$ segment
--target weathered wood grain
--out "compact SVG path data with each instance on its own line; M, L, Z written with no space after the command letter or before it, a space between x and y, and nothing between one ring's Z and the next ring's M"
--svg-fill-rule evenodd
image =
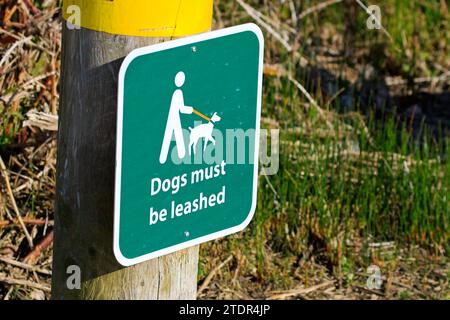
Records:
M61 99L59 116L55 234L52 289L52 299L195 299L196 295L198 252L198 246L127 268L120 267L113 254L113 218L117 88L117 77L122 60L132 49L164 41L164 38L145 38L118 36L84 29L71 31L64 25L63 32L62 71L61 80ZM69 265L76 265L81 268L82 290L69 290L66 285L67 277L66 270Z

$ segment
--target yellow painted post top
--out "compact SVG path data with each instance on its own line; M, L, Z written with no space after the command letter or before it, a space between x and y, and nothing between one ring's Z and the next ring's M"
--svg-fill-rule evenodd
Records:
M131 36L162 37L176 37L189 35L207 31L211 28L213 0L63 0L63 18L74 24L79 24L84 28L115 34ZM79 17L75 16L79 13Z

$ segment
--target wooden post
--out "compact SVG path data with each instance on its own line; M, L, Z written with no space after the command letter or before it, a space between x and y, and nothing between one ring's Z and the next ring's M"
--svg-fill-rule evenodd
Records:
M162 42L169 38L152 38L115 35L83 28L70 31L63 22L61 93L59 116L55 234L52 289L52 299L196 299L197 286L198 246L192 248L126 268L118 264L113 253L113 218L117 93L117 82L119 67L124 57L135 48ZM67 284L68 280L73 274L67 272L70 265L81 270L81 289L70 289Z

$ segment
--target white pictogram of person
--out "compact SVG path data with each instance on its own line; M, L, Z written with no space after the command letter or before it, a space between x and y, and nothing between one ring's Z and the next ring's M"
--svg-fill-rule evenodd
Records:
M174 134L179 159L184 159L186 152L185 144L180 117L180 113L185 114L193 114L193 107L185 106L184 101L183 92L181 89L185 82L185 73L181 71L175 75L175 84L178 88L173 93L170 106L162 145L159 160L161 164L164 164L167 160L169 150L172 137Z

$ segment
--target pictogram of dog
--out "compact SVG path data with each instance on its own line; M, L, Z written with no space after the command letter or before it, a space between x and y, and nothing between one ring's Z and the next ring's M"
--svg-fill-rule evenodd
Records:
M189 127L190 132L189 153L191 155L191 147L195 156L196 148L198 142L202 137L204 140L204 146L203 151L205 151L208 143L210 140L215 146L216 142L212 135L215 123L220 121L221 117L216 114L215 112L208 123L199 125L193 128Z

